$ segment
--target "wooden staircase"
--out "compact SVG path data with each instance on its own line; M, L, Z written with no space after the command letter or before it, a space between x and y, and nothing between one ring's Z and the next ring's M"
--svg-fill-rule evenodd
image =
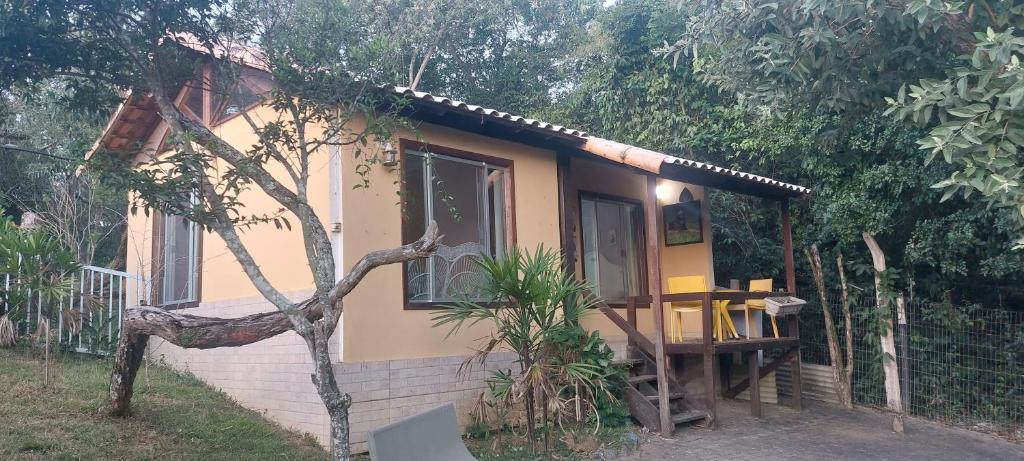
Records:
M623 362L628 367L629 375L624 391L624 399L633 417L650 430L669 436L678 424L701 420L713 421L712 413L707 410L699 409L693 400L689 399L683 386L669 371L667 363L661 365L666 367L663 374L664 381L659 380L657 358L658 346L636 329L636 311L633 297L627 300L627 319L623 318L604 302L598 304L598 309L625 332L629 339L628 359ZM662 428L662 405L668 405L668 422L674 427ZM663 402L659 390L661 384L667 385L667 402ZM663 355L666 362L669 357Z
M624 399L630 411L631 415L643 425L652 431L661 432L659 412L661 404L658 391L658 384L656 363L648 354L637 348L630 347L630 354L632 358L622 361L628 368L629 374L624 391ZM685 423L707 419L708 413L702 410L695 409L689 400L683 387L674 377L670 377L667 381L669 388L668 396L672 425L677 426Z

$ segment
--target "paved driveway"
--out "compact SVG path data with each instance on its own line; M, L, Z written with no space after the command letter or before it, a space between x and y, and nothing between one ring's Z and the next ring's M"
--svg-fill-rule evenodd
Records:
M891 432L889 417L867 409L849 411L816 402L807 402L803 412L797 412L787 407L764 404L762 419L750 418L746 402L727 400L719 402L719 424L716 431L693 427L678 430L672 440L654 436L635 453L623 460L725 460L734 461L817 460L1024 460L1024 446L981 434L947 427L915 419L907 420L905 436Z

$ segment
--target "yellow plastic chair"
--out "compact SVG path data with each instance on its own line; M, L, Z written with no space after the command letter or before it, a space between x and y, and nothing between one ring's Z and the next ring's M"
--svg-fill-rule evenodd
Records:
M766 305L764 299L747 299L745 305L745 319L747 336L750 337L751 329L751 310L757 310L766 311ZM749 283L749 292L771 292L773 289L773 279L752 279ZM774 337L779 339L779 332L775 316L769 315L773 331Z
M702 306L702 301L681 301L671 303L670 330L670 338L676 342L682 342L683 338L682 325L683 314L693 312L701 312ZM668 278L668 294L694 293L702 293L708 291L705 277L701 275L693 276L680 276Z

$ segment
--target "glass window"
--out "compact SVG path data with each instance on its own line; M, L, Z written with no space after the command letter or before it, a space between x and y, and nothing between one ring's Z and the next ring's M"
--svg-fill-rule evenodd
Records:
M583 247L582 253L584 276L586 280L593 288L594 294L603 298L609 303L624 303L627 296L636 296L642 294L640 279L643 261L640 252L640 245L643 240L640 233L640 211L637 204L601 198L583 197L581 201L581 212Z
M260 101L270 91L271 85L269 77L266 73L246 68L233 67L232 70L238 73L227 78L223 76L219 67L214 67L213 80L212 106L215 112L213 123L214 125L246 109Z
M185 107L195 116L198 121L204 121L204 111L203 90L200 82L193 82L188 85L188 92L185 101Z
M404 210L403 222L404 234L409 241L419 238L430 220L436 221L443 240L433 256L408 263L407 269L407 292L410 302L444 302L463 297L480 299L476 294L480 280L480 273L475 261L481 254L499 258L504 254L507 237L506 229L507 169L501 166L437 154L407 150L403 154Z
M162 260L162 269L161 304L175 304L194 301L198 300L197 286L198 228L194 223L180 216L164 215L163 221Z

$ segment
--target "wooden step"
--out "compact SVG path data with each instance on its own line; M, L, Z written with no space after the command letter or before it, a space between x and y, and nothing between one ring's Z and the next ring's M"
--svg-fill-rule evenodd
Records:
M684 412L680 413L672 414L672 422L676 425L689 422L707 418L707 413L702 411L696 410L691 410Z
M626 359L618 360L613 361L613 364L619 366L625 366L631 368L635 366L641 365L645 362L643 359L635 358Z
M632 384L636 384L648 382L657 381L657 375L640 375L636 376L632 376L627 379Z
M669 399L672 400L684 397L685 394L679 392L675 393L669 393ZM656 402L660 399L658 395L645 395L647 400L652 402Z

